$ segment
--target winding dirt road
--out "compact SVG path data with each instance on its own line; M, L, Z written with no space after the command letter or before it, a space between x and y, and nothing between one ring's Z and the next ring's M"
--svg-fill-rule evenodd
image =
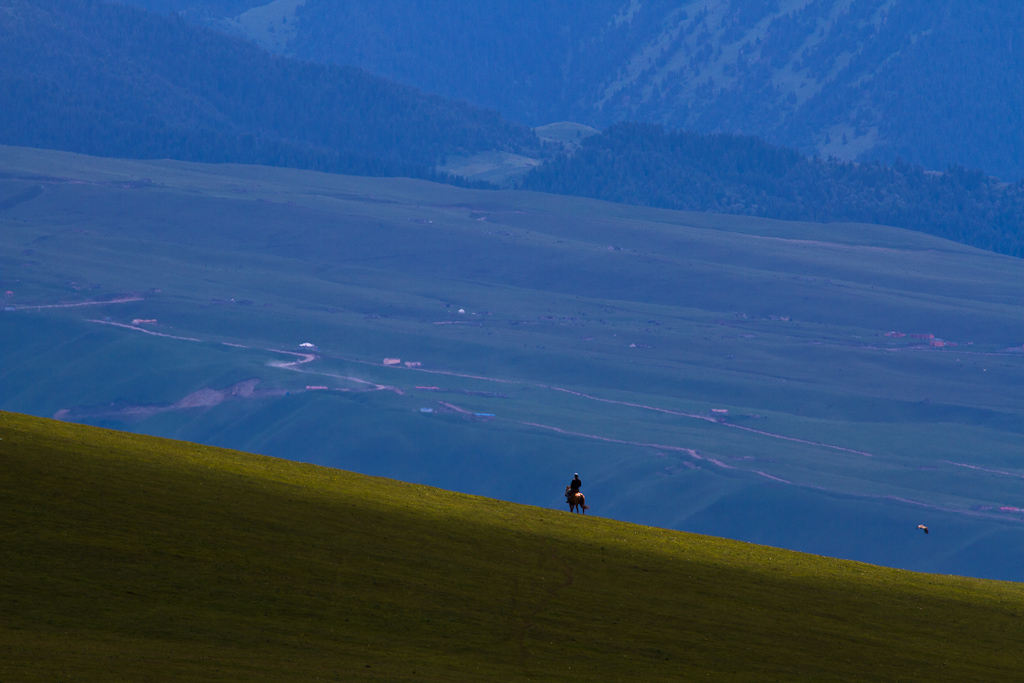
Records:
M639 403L605 398L562 387L522 380L516 380L442 370L388 366L381 363L345 357L332 357L330 359L400 371L422 373L544 389L567 394L586 400L644 410L702 421L767 437L868 457L878 457L874 454L847 447L769 432L727 422L712 416L675 410ZM695 449L664 444L634 441L580 432L535 422L508 420L512 423L573 437L685 454L693 459L706 462L718 468L761 477L779 484L868 499L894 501L918 507L967 515L1005 519L999 516L977 511L934 504L899 496L836 491L811 484L805 484L785 479L761 470L738 468L702 454ZM272 367L318 376L334 378L366 387L363 391L392 391L400 395L406 395L401 388L356 377L309 369L305 366L321 358L318 354L266 348L261 350L295 357L290 361L272 360L267 363ZM199 343L202 339L171 335L127 324L100 320L89 321L132 330L155 336ZM1016 478L1024 475L962 463L947 462L948 464ZM115 302L89 302L82 304L54 305L50 307L67 307L79 305L96 305ZM228 346L250 348L242 345L223 342ZM453 405L448 405L460 412L470 412ZM357 391L361 390L340 388L339 391ZM190 396L193 401L201 397Z

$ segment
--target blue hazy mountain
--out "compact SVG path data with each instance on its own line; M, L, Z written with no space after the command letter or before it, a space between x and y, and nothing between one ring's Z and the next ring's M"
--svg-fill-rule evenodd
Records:
M152 158L164 157L217 162L228 161L298 167L372 175L432 176L434 167L450 154L470 154L484 150L537 151L541 143L528 128L502 120L497 113L419 92L352 67L318 65L275 56L250 42L200 27L178 17L151 13L123 5L86 0L52 1L4 0L1 15L3 38L0 50L0 139L5 143L58 149L107 156Z
M845 159L903 159L939 171L951 164L983 169L1009 181L1024 177L1024 13L1017 0L988 0L966 3L949 0L644 0L544 1L508 3L322 0L230 1L134 0L157 10L173 10L248 36L276 51L320 62L357 65L428 91L498 109L508 118L535 126L567 118L603 128L619 120L641 120L694 131L752 134L802 150Z

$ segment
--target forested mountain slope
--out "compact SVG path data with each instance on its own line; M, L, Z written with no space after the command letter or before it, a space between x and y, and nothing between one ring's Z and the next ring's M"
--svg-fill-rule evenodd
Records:
M528 128L505 122L494 112L424 94L353 67L318 65L273 55L246 41L196 26L174 16L162 16L123 5L85 0L3 0L0 4L0 100L0 142L108 156L145 158L166 157L199 161L256 163L375 175L432 175L432 168L450 154L464 154L493 149L536 152L540 143Z
M617 124L602 134L586 138L576 152L559 157L531 171L523 180L524 188L560 194L583 196L630 204L820 222L859 222L892 225L924 232L996 252L1024 257L1024 180L1009 186L978 172L953 166L940 174L899 162L893 165L809 159L793 149L773 146L751 136L703 135L678 131L664 131L659 125Z
M640 120L699 131L755 134L774 142L848 160L902 158L938 171L951 164L984 169L1008 181L1024 177L1024 12L1017 0L990 0L969 3L939 0L610 0L509 3L434 3L410 0L367 3L350 0L281 0L268 4L253 0L229 0L204 4L191 0L132 0L160 10L184 10L186 15L246 34L272 48L317 61L356 65L433 92L496 108L510 118L537 126L566 118L601 127L620 120ZM238 21L231 18L264 3Z

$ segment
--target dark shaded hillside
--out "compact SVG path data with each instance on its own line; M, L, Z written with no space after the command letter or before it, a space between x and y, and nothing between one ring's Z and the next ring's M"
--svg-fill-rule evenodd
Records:
M2 143L60 149L97 155L142 158L166 157L197 161L254 163L376 175L432 175L432 167L449 154L487 150L534 151L540 144L529 129L503 121L496 113L421 93L354 68L318 65L272 55L249 43L189 24L177 17L156 15L126 6L88 0L3 0L0 11L3 40L0 49L0 139Z
M640 124L617 124L601 135L587 138L575 154L558 158L532 171L523 181L526 189L596 198L630 204L818 222L857 222L883 224L913 229L988 250L1024 258L1024 181L1008 186L977 172L954 167L939 175L901 162L891 165L809 159L794 150L773 146L756 138L725 135L703 135L679 131L667 132L659 126Z
M1024 14L1018 0L987 0L978 4L945 0L672 0L596 0L585 3L557 0L541 3L433 3L420 0L390 0L370 3L351 0L308 0L295 11L284 11L276 24L248 35L287 54L329 63L353 64L436 93L499 109L506 117L536 125L567 119L603 127L622 120L639 120L699 131L755 134L776 143L849 160L895 160L897 156L936 170L954 164L982 168L1009 181L1024 177ZM235 15L266 0L210 3L208 12L199 13L197 0L130 0L164 10L184 10L199 20ZM284 21L293 33L283 42L269 41L266 29L280 32Z
M839 71L815 96L786 113L779 93L773 107L787 118L777 131L759 130L755 119L744 122L742 129L788 144L850 159L879 159L893 162L898 156L937 170L956 164L983 169L1009 182L1024 178L1024 7L1015 0L990 0L968 3L945 0L901 0L892 4L879 0L859 0L833 25L834 43L828 35L820 46L792 53L790 60L823 81L830 69ZM849 57L846 67L838 67Z

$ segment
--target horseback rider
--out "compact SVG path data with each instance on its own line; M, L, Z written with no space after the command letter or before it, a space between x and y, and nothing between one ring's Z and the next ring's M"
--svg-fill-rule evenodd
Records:
M580 490L582 483L577 472L573 479L567 487L565 491L566 501L569 506L571 512L580 512L584 514L589 507L585 503L585 498Z
M574 473L574 477L567 489L566 496L567 500L568 500L577 493L579 493L582 483L579 477L579 473Z

